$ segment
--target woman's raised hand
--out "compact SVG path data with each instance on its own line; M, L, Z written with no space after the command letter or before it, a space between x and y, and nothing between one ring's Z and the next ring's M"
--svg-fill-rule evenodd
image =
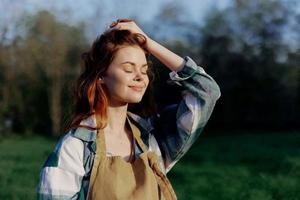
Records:
M147 41L149 37L143 32L133 20L124 18L122 19L118 19L117 21L113 21L110 26L110 27L111 30L115 29L122 30L128 30L133 33L138 33L144 35L146 37Z
M137 33L141 34L145 36L147 41L146 42L147 48L150 53L158 59L166 66L171 70L174 71L178 71L182 69L184 63L184 59L179 56L150 38L141 30L133 20L127 19L117 19L119 20L113 22L110 26L110 29L127 30L128 30L133 33Z

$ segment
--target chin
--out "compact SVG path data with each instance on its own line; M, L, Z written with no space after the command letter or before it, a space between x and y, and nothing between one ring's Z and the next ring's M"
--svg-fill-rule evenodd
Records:
M141 98L139 99L132 99L126 101L129 103L137 103L141 102L142 99Z
M125 98L126 102L131 103L137 103L141 102L142 98L143 98L143 94L135 94L133 93L130 95L125 96L128 98Z

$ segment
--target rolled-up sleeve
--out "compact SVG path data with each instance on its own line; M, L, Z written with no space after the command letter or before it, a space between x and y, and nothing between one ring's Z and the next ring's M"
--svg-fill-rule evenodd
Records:
M184 56L185 61L184 66L179 72L174 71L170 72L170 83L179 85L182 90L182 100L177 104L170 105L164 108L154 120L155 136L160 147L166 168L167 173L175 164L188 150L198 137L202 131L210 117L217 101L221 95L220 88L214 79L206 73L204 69L196 64L189 56Z

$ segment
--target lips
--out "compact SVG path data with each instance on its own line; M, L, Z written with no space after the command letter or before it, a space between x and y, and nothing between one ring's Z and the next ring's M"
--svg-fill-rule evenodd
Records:
M132 90L137 91L139 92L143 90L144 87L142 86L129 86Z

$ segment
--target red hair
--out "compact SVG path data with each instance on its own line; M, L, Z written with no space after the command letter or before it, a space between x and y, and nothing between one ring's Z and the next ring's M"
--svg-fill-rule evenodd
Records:
M122 46L137 46L144 50L149 66L150 68L152 64L149 58L150 54L146 47L146 36L137 33L133 34L128 30L108 30L96 38L92 45L92 47L81 55L81 61L82 71L77 81L74 93L74 101L73 114L65 129L67 131L80 126L80 122L90 116L95 114L97 121L97 127L85 127L91 129L101 129L105 127L107 122L107 112L108 100L105 92L98 80L106 71L113 60L116 53ZM148 72L150 83L145 93L141 102L133 105L129 104L128 109L133 112L137 112L144 117L151 114L156 114L156 107L153 102L152 87L153 74L151 68Z

